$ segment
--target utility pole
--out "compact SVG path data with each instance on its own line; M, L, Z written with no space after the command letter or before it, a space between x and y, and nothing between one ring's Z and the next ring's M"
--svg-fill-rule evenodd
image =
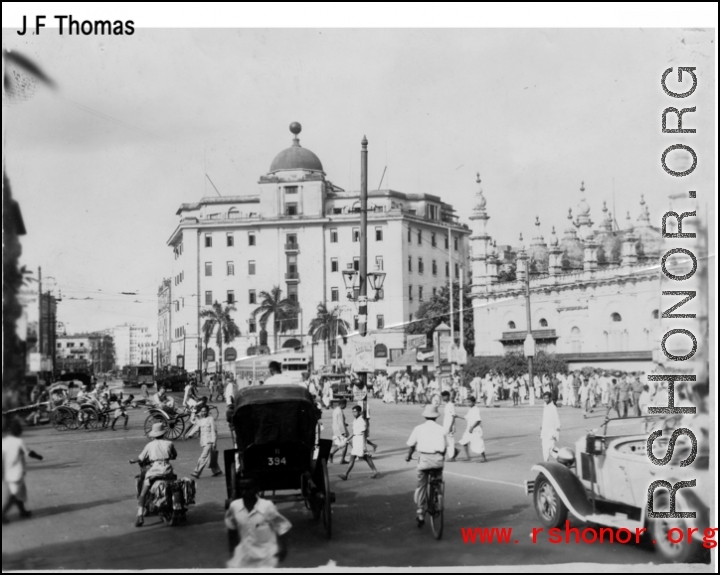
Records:
M460 329L459 343L460 349L464 349L464 270L463 266L460 266L460 272L459 303L459 331Z
M43 309L42 282L42 275L41 268L39 265L38 270L39 294L39 310L38 333L38 350L40 355L41 367L40 371L42 374L42 363L43 341Z
M360 206L361 215L360 232L360 258L359 283L360 287L359 300L359 325L361 337L366 338L368 329L367 282L367 206L368 200L367 179L368 153L367 149L368 141L364 135L362 142L361 159L361 183ZM361 388L365 390L365 398L363 402L363 415L367 416L367 390L368 376L365 371L360 374L361 382Z
M452 232L451 228L448 228L449 263L449 290L450 312L450 324L451 346L451 351L455 345L454 313L454 300L453 277L454 273L453 256L453 249ZM450 357L451 361L451 373L455 374L455 365Z
M526 310L527 332L526 338L532 338L531 329L531 319L530 296L530 260L525 260L526 271L525 276L525 296ZM533 355L527 355L528 365L528 372L529 378L528 382L529 388L529 396L534 397L533 359Z

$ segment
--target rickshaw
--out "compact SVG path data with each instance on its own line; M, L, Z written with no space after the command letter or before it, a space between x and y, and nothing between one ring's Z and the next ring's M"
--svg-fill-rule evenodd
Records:
M262 497L276 503L303 501L315 520L322 518L324 534L329 539L332 533L331 505L335 500L335 494L331 492L327 464L332 444L330 439L320 439L320 413L307 389L299 385L263 385L244 388L236 394L235 410L229 415L232 426L235 449L224 450L224 458L227 493L226 510L231 502L241 497L243 486L250 481ZM295 491L295 493L277 493L282 492Z
M67 404L68 393L69 389L67 383L62 382L51 385L48 390L49 400L49 406L51 410L50 416L50 420L54 428L58 431L63 431L69 429L77 429L79 425L77 409Z
M144 430L146 435L150 432L154 423L163 423L169 431L166 434L166 438L172 440L182 437L188 425L185 420L191 420L191 412L189 409L175 408L171 414L159 407L152 406L147 411L148 415L145 421ZM207 405L210 416L217 420L219 416L219 411L217 407L213 405Z

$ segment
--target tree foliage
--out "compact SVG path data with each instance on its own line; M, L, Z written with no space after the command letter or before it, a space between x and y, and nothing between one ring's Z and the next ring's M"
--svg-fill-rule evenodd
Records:
M309 328L309 332L312 337L313 342L324 341L326 347L328 360L331 356L330 353L336 344L339 337L343 338L343 343L347 342L346 338L350 327L348 323L340 315L340 310L338 306L329 311L325 303L320 302L317 307L317 315L311 322Z
M216 344L219 349L219 359L220 370L222 373L223 349L223 344L230 344L236 337L240 336L241 333L230 313L237 310L233 305L227 305L224 307L216 301L211 308L200 311L200 317L205 319L202 329L205 346L209 343L214 334L216 338Z
M297 325L297 316L298 310L296 302L288 298L282 298L282 291L278 286L274 286L270 292L264 291L260 292L260 305L251 313L254 319L259 316L259 321L261 328L265 329L271 317L273 318L274 336L274 351L278 350L278 335L292 329L296 329Z
M408 323L405 330L407 334L424 334L428 337L428 341L432 341L432 335L436 327L444 322L449 326L450 320L450 307L449 286L445 285L427 301L420 305L413 321ZM474 332L472 302L470 295L470 286L466 285L463 291L464 346L470 357L474 354ZM459 281L453 281L453 296L455 326L459 328L459 312L460 294Z

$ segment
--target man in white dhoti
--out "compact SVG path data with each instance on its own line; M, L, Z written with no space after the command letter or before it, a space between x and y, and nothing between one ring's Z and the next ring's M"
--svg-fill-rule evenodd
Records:
M557 408L552 401L552 394L546 391L543 395L545 403L541 428L542 451L544 460L548 461L553 448L559 439L560 421Z
M481 424L481 417L479 408L476 404L476 399L473 395L467 399L471 406L465 416L466 424L466 429L459 443L464 449L466 456L466 461L471 461L468 444L473 447L473 451L480 453L481 457L480 462L486 462L487 460L484 449L484 442L482 438L483 434Z

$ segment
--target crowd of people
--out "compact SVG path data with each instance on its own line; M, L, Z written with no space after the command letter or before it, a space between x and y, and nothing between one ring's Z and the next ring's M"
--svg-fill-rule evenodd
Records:
M527 373L515 376L506 375L491 370L484 376L471 376L460 371L453 375L439 380L432 374L409 374L405 372L397 372L389 376L384 373L371 377L369 385L372 396L388 403L429 404L434 396L448 392L454 403L465 404L471 395L488 408L499 402L512 402L513 406L541 404L544 392L550 392L553 404L582 409L586 416L597 409L605 408L609 414L613 410L618 417L647 415L647 406L652 402L659 403L667 394L666 385L654 382L644 383L645 372L630 372L587 368L562 373L534 375L531 386Z

